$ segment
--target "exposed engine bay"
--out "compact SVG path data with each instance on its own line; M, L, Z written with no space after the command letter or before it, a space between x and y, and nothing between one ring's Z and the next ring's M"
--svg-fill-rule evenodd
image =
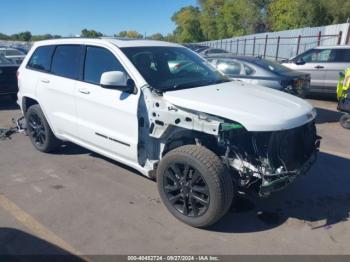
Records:
M268 132L248 132L240 124L229 124L225 123L221 125L221 130L219 138L219 145L225 152L221 154L224 162L234 170L235 179L238 183L239 187L245 189L251 187L257 189L260 196L264 196L268 195L272 192L282 189L295 179L299 175L305 174L316 160L316 156L320 143L320 138L316 134L315 123L312 121L302 126L288 130Z
M306 174L315 161L320 143L320 138L316 133L315 122L311 121L299 127L280 131L256 132L249 131L241 124L215 116L178 107L168 103L160 96L153 94L146 89L144 95L144 99L140 99L139 112L140 127L139 138L139 163L150 171L150 175L157 168L157 164L164 154L177 147L186 144L197 144L205 146L217 154L232 172L234 181L240 190L253 189L261 196L266 196L275 191L282 189L294 180L298 175Z

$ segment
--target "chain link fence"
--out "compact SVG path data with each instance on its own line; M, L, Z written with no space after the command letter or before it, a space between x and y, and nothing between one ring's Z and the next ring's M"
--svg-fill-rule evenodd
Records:
M349 35L350 23L343 24L339 24L321 27L307 28L298 29L275 32L258 34L232 38L209 41L198 43L199 44L215 48L220 48L237 55L261 56L268 59L281 60L290 58L316 46L325 45L338 45L349 44Z

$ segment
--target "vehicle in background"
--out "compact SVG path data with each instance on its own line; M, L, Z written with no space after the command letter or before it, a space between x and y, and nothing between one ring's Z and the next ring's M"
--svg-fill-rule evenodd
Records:
M340 45L336 46L322 46L313 48L297 56L282 62L283 65L297 71L307 73L311 75L310 92L317 93L324 93L334 95L336 91L337 84L339 73L350 66L350 46Z
M202 56L204 56L214 54L223 54L228 53L228 52L222 49L214 48L208 48L207 46L207 48L195 51Z
M17 49L18 50L24 54L26 55L28 53L29 49L28 48L30 47L18 46L13 46L15 47L11 47Z
M192 50L192 51L199 52L203 51L204 50L209 48L209 47L201 45L195 44L183 44L183 46L184 46Z
M0 48L0 55L3 55L6 59L10 60L14 63L20 65L24 58L25 58L26 54L19 50L15 48L7 47L4 47Z
M0 55L0 95L10 95L13 100L17 99L18 86L17 85L17 76L16 78L17 71L19 66L13 63L9 60L4 57L4 56Z
M290 69L276 62L260 58L261 57L241 56L237 56L230 54L216 55L206 56L205 58L220 71L226 75L231 79L236 80L240 80L249 83L268 87L290 93L301 96L303 97L308 91L310 83L310 75L293 70Z

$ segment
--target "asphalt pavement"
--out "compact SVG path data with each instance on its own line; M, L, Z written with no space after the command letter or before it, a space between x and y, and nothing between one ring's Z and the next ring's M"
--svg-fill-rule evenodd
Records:
M285 190L274 194L270 198L260 199L240 197L236 199L226 216L217 224L205 230L192 228L176 220L166 209L160 200L155 182L144 177L134 170L78 146L68 143L52 154L45 154L35 150L26 136L22 134L14 134L11 140L0 141L0 254L71 254L78 257L101 254L254 254L350 254L350 130L343 129L338 123L341 113L337 112L335 101L309 100L318 110L317 131L323 138L318 159L308 175L298 179ZM21 116L17 106L3 96L0 100L0 127L7 127L11 125L11 118Z

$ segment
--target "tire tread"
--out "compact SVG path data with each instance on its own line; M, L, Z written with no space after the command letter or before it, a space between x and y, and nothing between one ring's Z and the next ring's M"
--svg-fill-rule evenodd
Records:
M203 146L193 145L185 145L177 148L167 153L165 157L168 157L173 155L182 154L189 155L195 158L207 169L209 173L214 174L212 177L217 188L219 188L215 197L219 198L219 203L221 203L213 213L209 219L204 224L192 225L200 228L203 227L207 227L213 224L219 220L223 216L224 216L230 207L232 202L234 192L233 187L234 189L233 181L228 171L219 158L215 153Z

